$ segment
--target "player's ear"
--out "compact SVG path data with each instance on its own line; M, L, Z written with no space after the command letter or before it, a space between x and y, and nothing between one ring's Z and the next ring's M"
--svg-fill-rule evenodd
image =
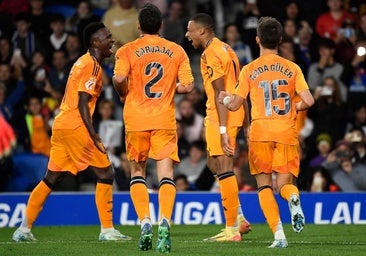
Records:
M256 38L256 42L259 46L260 42L260 39L257 35L256 37L255 40Z

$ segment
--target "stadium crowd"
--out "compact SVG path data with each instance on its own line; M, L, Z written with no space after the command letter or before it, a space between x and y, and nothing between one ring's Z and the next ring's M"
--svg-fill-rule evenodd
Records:
M207 12L215 19L217 35L235 50L242 66L259 56L259 49L255 41L257 23L260 16L273 16L282 22L284 33L279 49L280 55L297 63L303 72L315 99L315 105L306 112L300 114L298 120L299 139L302 147L301 173L297 181L299 189L306 191L366 191L366 2L359 0L326 0L318 1L272 0L269 5L267 0L165 0L103 0L58 1L54 0L1 0L0 5L0 191L31 191L43 176L46 170L50 147L51 126L64 93L66 83L71 66L85 51L82 40L82 31L87 24L94 21L102 21L113 34L116 48L139 37L137 18L139 8L146 2L153 2L164 14L164 24L161 32L162 36L183 46L190 58L196 86L190 94L176 97L177 113L177 128L180 163L175 166L177 189L181 191L196 190L217 192L218 186L207 165L204 133L205 99L199 67L200 52L193 49L185 37L188 19L196 12ZM103 91L93 118L95 129L100 135L107 149L116 174L115 190L129 191L130 171L124 146L123 117L123 106L112 86L114 56L104 62ZM249 173L247 145L242 131L238 139L234 168L240 191L256 191L255 181ZM76 191L95 190L95 177L88 170L77 176L68 175L56 190L63 191ZM147 181L148 187L153 190L158 186L154 161L147 162Z

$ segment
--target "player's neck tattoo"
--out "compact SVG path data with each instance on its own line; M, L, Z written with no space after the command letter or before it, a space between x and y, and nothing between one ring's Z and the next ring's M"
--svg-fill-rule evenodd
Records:
M204 48L207 48L211 43L213 39L214 38L212 38L208 40Z

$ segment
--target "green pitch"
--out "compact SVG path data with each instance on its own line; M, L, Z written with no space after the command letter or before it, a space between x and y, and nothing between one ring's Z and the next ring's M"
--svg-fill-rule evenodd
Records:
M223 243L203 242L202 239L217 234L223 226L213 225L182 225L172 226L172 250L171 255L188 256L222 256L246 256L253 255L257 256L268 255L310 256L361 255L366 255L366 225L306 225L303 232L299 234L295 234L289 225L284 225L289 247L284 249L266 249L274 239L266 224L254 224L250 233L244 236L244 240L239 243ZM81 256L104 255L132 256L137 255L162 255L153 251L138 251L137 246L139 231L139 226L115 226L123 233L133 237L133 241L125 242L98 242L99 226L63 226L61 227L35 227L32 232L39 241L32 243L18 243L12 242L11 237L16 228L0 228L0 256L53 255ZM154 226L153 250L155 248L157 226Z

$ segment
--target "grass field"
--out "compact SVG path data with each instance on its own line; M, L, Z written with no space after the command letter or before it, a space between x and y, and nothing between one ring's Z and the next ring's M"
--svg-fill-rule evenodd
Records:
M254 224L250 233L244 237L243 241L239 243L223 243L203 242L202 239L217 233L223 225L182 225L172 226L172 250L171 255L185 255L194 256L203 255L208 256L213 255L217 256L262 255L268 256L277 255L305 256L344 255L366 255L366 225L306 225L304 231L299 234L295 234L289 225L285 225L285 231L290 247L283 249L266 249L271 243L273 238L266 224ZM98 242L99 226L63 226L61 227L35 227L32 232L39 241L30 243L16 243L11 241L11 236L15 228L0 228L0 256L30 255L34 256L43 255L66 255L70 256L108 255L130 256L139 255L162 255L153 251L138 251L137 245L139 226L116 226L122 233L132 236L134 240L127 242ZM156 234L153 241L153 249L155 248ZM157 226L154 226L154 232L157 233Z

